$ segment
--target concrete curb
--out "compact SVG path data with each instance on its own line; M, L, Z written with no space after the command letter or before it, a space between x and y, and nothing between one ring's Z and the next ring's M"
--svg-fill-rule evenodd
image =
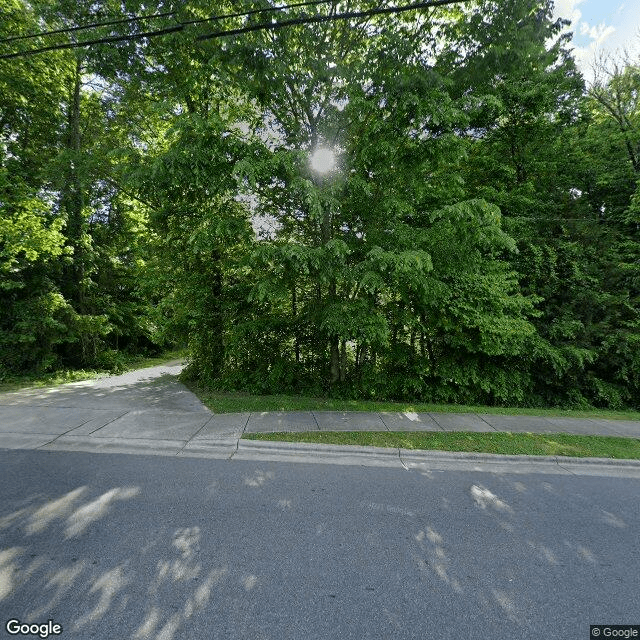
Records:
M510 462L514 463L526 461L552 463L561 464L568 461L573 463L588 464L607 464L619 466L628 466L640 468L640 460L634 460L603 458L585 458L579 457L557 456L512 455L468 452L459 452L416 450L399 449L403 458L419 457L423 457L427 456L431 459L441 458L442 459L462 459L488 463L495 462Z
M237 452L233 455L233 459L246 460L256 459L267 460L327 464L334 464L372 466L380 466L402 468L398 449L360 446L320 445L304 443L245 440L239 439Z
M571 475L594 475L640 477L640 461L597 458L576 458L552 456L521 456L493 454L414 450L346 445L318 445L309 443L239 440L237 452L231 458L242 460L262 460L325 464L334 464L385 467L430 471L459 470L512 473L547 473Z
M428 474L434 471L474 471L517 474L534 473L627 477L640 478L640 461L599 458L576 458L553 456L526 456L422 450L360 446L271 441L247 440L226 433L220 438L194 439L189 441L65 436L52 439L43 435L23 437L16 433L6 449L37 449L43 451L81 451L89 453L115 453L139 455L155 455L232 460L288 462L306 464L319 464L376 467L417 471Z
M229 459L235 454L239 444L239 438L219 438L221 439L203 440L190 440L177 455L180 457L195 457L221 459Z

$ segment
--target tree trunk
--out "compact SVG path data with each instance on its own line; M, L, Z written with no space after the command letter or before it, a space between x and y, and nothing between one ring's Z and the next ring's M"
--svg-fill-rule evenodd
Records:
M218 368L222 368L224 361L223 320L222 305L223 281L221 259L219 252L215 250L212 253L212 262L214 270L212 281L212 292L214 308L213 321L212 349L215 363Z
M81 152L80 117L80 99L82 68L78 59L70 93L67 117L67 128L66 145L70 153L71 160L68 167L67 180L61 191L61 199L67 218L66 230L67 244L73 248L73 255L72 262L67 271L65 279L65 293L67 298L74 303L77 311L82 313L84 305L83 281L84 277L84 258L82 244L84 221L83 217L84 197L80 172Z
M336 383L340 378L340 364L339 341L338 336L331 336L330 341L330 352L331 356L330 375L330 381L332 385Z
M296 287L295 282L292 285L292 314L295 319L297 316L297 304ZM294 340L295 340L295 355L296 363L299 364L300 362L300 351L299 338L297 332L297 326L295 329L296 332Z
M426 344L430 362L430 368L431 372L434 372L436 368L436 360L434 354L432 341L428 338L427 339Z
M337 335L329 335L330 355L330 382L332 386L341 379L340 368L340 358L339 339ZM331 214L328 208L325 206L321 226L321 241L322 245L326 245L331 238ZM334 278L330 284L328 290L328 298L327 302L329 305L334 303L337 298L337 284Z

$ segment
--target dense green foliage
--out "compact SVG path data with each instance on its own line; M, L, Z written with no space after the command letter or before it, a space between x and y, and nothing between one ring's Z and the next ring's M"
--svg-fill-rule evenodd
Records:
M58 51L42 56L3 61L0 65L0 309L0 377L23 372L43 372L62 367L94 367L118 370L123 348L135 352L158 349L149 312L151 299L140 285L147 278L146 261L150 253L147 231L148 212L112 184L111 156L129 134L118 127L107 90L101 94L95 87L108 82L108 76L97 76L98 52L76 50L69 52ZM86 18L70 13L76 6L31 3L30 8L18 0L1 0L0 38L37 32L45 21L48 28L60 28Z
M634 63L604 67L596 81L586 88L547 0L476 0L412 12L321 22L198 41L198 35L272 20L269 13L192 24L184 32L0 61L0 375L67 366L117 366L119 350L140 351L168 343L188 342L191 358L190 375L205 385L264 393L299 392L349 397L531 406L640 406L640 66ZM83 10L64 0L44 3L2 0L1 37L174 9L168 2L98 2ZM146 23L129 22L91 30L92 37L122 35L167 26L169 18ZM210 17L209 2L190 0L176 5L172 24ZM309 157L319 146L337 149L338 168L322 176L310 167ZM361 10L377 6L368 0L304 7L305 16ZM65 32L30 44L0 43L0 53L82 37ZM218 13L270 7L261 2L217 4ZM301 15L292 8L278 17Z

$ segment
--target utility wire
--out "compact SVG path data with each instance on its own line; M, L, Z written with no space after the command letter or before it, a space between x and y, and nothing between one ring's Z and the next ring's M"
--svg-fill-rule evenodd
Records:
M120 36L113 36L87 41L60 44L7 54L0 55L0 59L8 59L25 56L33 55L48 51L70 49L91 46L95 44L101 44L152 37L180 31L185 28L181 25L167 28L160 30Z
M469 2L471 0L430 0L398 7L379 8L361 11L321 16L306 16L286 21L265 23L229 30L225 30L199 36L195 40L200 41L262 30L272 30L296 25L316 23L385 14L391 14L433 7ZM292 7L324 3L331 0L313 0L309 2L289 5L244 13L217 16L181 24L159 30L119 36L112 36L80 42L66 43L0 55L0 59L9 59L24 56L33 55L47 51L69 49L91 46L95 44L103 44L159 36L184 30L186 24L215 21L230 17L237 17L270 10L280 10Z
M236 29L216 32L209 34L198 36L195 40L200 41L232 35L236 35L249 32L263 30L273 30L295 25L325 22L335 20L341 20L353 18L367 17L375 15L398 13L439 6L468 2L471 0L429 0L399 7L393 7L379 8L361 11L356 11L324 16L308 16L279 22L263 23Z
M293 4L258 9L219 16L182 22L183 25L199 24L207 22L222 20L222 19L236 17L242 17L274 11L281 11L286 9L327 4L333 4L338 0L310 0Z
M606 224L633 225L638 223L632 222L627 222L615 220L608 218L597 219L593 218L568 218L548 217L520 216L506 214L501 216L501 221L518 220L526 220L538 222L583 222L591 224Z
M147 20L162 17L167 17L175 15L176 11L139 16L123 19L92 23L84 25L64 28L36 33L8 37L0 40L0 44L21 40L31 39L51 35L76 32L89 29L98 28L104 26L109 26Z
M179 12L175 11L159 13L107 21L103 22L97 22L78 26L61 28L59 29L28 34L0 39L0 44L22 40L38 38L45 36L75 32L102 27L148 20L157 18L174 16ZM227 18L244 17L262 13L300 7L333 3L337 0L309 0L303 2L280 6L269 7L242 12L212 16L208 18L197 19L186 21L176 21L182 26L222 20Z

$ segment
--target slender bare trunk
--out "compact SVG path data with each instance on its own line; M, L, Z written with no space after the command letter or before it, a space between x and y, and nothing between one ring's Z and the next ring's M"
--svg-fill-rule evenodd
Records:
M340 371L340 353L339 336L334 334L329 336L330 358L330 382L333 386L341 378ZM326 245L331 238L332 229L331 228L331 213L328 207L324 207L320 231L321 233L321 241L322 245ZM328 304L333 304L337 298L337 283L334 278L330 283L328 289Z
M339 341L338 336L330 336L330 354L331 358L330 371L330 381L333 386L340 378L340 362Z
M297 316L297 302L296 287L295 282L292 285L292 314L295 319ZM297 334L297 329L296 327L295 344L295 355L296 363L299 364L300 362L300 351L299 338Z
M346 340L343 339L341 342L340 365L340 382L344 382L346 378Z
M77 310L82 313L84 305L83 281L84 277L84 258L82 246L84 197L81 178L81 166L80 100L82 68L79 60L76 67L72 86L70 92L67 116L67 128L66 145L71 157L68 168L67 180L61 191L61 198L67 218L66 231L68 245L73 248L73 259L66 276L66 293L68 298L76 303Z

